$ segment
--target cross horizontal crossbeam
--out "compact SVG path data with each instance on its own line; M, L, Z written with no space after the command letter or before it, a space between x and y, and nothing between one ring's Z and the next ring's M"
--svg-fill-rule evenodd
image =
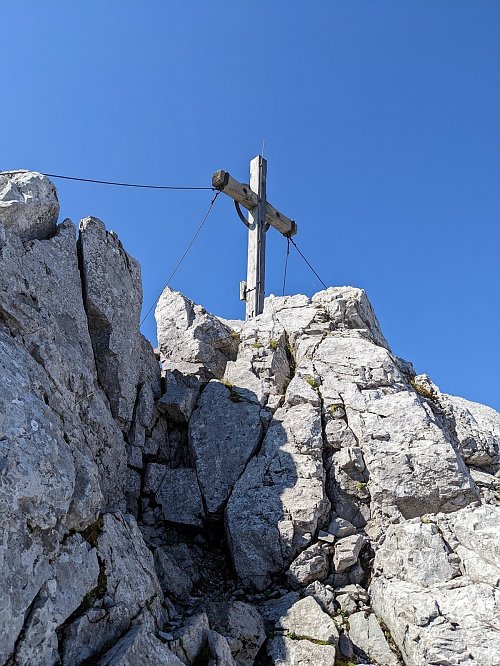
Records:
M227 195L245 208L250 211L254 209L259 203L257 194L252 190L248 184L243 184L234 179L227 171L219 170L213 174L212 181L212 186ZM266 202L266 210L265 223L275 228L281 233L286 236L292 236L296 234L298 229L296 222L290 219L275 209L270 203Z

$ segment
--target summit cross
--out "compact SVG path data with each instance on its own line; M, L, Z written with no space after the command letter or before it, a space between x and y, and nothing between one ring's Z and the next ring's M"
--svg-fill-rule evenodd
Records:
M267 200L266 191L267 161L262 156L256 156L250 163L250 185L243 184L235 180L227 171L221 170L214 173L212 179L212 186L233 199L238 214L248 229L248 248L247 281L240 283L240 299L246 301L246 320L250 319L262 313L264 304L265 286L265 265L266 233L270 225L289 238L297 233L297 224L274 208ZM248 221L242 214L240 205L248 210Z

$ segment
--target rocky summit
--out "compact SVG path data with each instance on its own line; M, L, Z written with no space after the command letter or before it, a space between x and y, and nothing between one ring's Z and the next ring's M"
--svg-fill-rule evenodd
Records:
M12 666L90 665L109 666L246 666L437 665L498 666L500 662L500 415L490 408L442 393L426 375L416 376L411 364L393 355L363 289L333 286L312 296L268 297L263 314L247 322L223 320L167 287L156 306L158 350L139 333L142 294L140 267L99 219L87 217L77 227L68 219L58 224L59 205L54 185L39 173L0 175L0 492L0 663Z

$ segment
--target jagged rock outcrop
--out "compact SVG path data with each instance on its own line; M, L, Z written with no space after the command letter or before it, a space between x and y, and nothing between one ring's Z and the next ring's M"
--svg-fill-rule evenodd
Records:
M110 621L103 600L111 607L120 608L117 589L124 584L118 580L106 596L98 561L107 567L107 553L101 553L97 537L89 527L98 523L106 526L111 519L110 511L125 511L127 486L127 447L121 425L113 416L108 397L99 380L84 302L82 276L86 260L78 251L75 226L67 219L56 228L58 206L53 185L39 174L12 175L6 193L25 192L15 206L1 207L0 220L0 436L2 495L0 519L3 533L1 561L0 661L18 664L56 664L62 654L64 663L81 663L76 640L65 640L75 613L83 623L83 608L106 619L106 641L113 640L128 626L127 611L120 622ZM112 535L113 549L129 550L142 538L136 526L135 531ZM84 643L89 657L101 650L94 616ZM108 293L110 308L118 312L125 306L121 292ZM104 274L118 269L110 260L106 265L93 266ZM123 600L127 609L132 608L131 598Z
M370 586L374 610L384 621L407 663L452 664L479 664L491 666L500 662L499 618L500 592L500 545L499 540L500 508L485 505L478 507L469 507L454 513L426 516L393 526L388 530L385 541L377 552L374 565L376 577Z
M54 186L42 175L24 172L0 177L0 521L0 663L11 666L95 664L121 666L143 663L192 666L333 665L337 659L384 666L434 664L493 666L500 663L500 414L487 407L444 394L424 375L416 376L411 364L393 355L364 291L350 287L329 288L313 296L268 297L263 314L247 322L220 320L172 289L165 289L156 308L159 348L158 357L138 330L142 297L139 265L100 220L85 217L77 230L69 219L57 225L58 205Z
M162 355L165 369L176 369L188 375L199 375L202 380L207 381L212 378L221 378L228 360L234 358L237 347L237 336L233 335L231 329L220 320L195 303L167 287L159 298L155 313L160 351Z
M22 240L43 239L51 238L56 229L59 213L59 206L56 189L49 179L40 174L27 171L20 171L4 175L0 174L0 217L3 227L16 233Z

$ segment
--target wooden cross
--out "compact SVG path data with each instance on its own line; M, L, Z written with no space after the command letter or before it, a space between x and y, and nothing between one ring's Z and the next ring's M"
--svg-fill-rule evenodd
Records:
M264 304L265 278L265 256L266 234L268 227L272 226L289 238L297 233L297 224L282 214L266 201L266 187L267 162L262 156L256 156L250 163L250 185L242 184L234 179L227 171L219 170L212 177L212 186L227 195L234 200L238 213L248 228L248 250L247 281L240 284L240 299L246 301L246 316L247 320L262 313ZM248 210L248 222L244 219L239 208L240 204Z

